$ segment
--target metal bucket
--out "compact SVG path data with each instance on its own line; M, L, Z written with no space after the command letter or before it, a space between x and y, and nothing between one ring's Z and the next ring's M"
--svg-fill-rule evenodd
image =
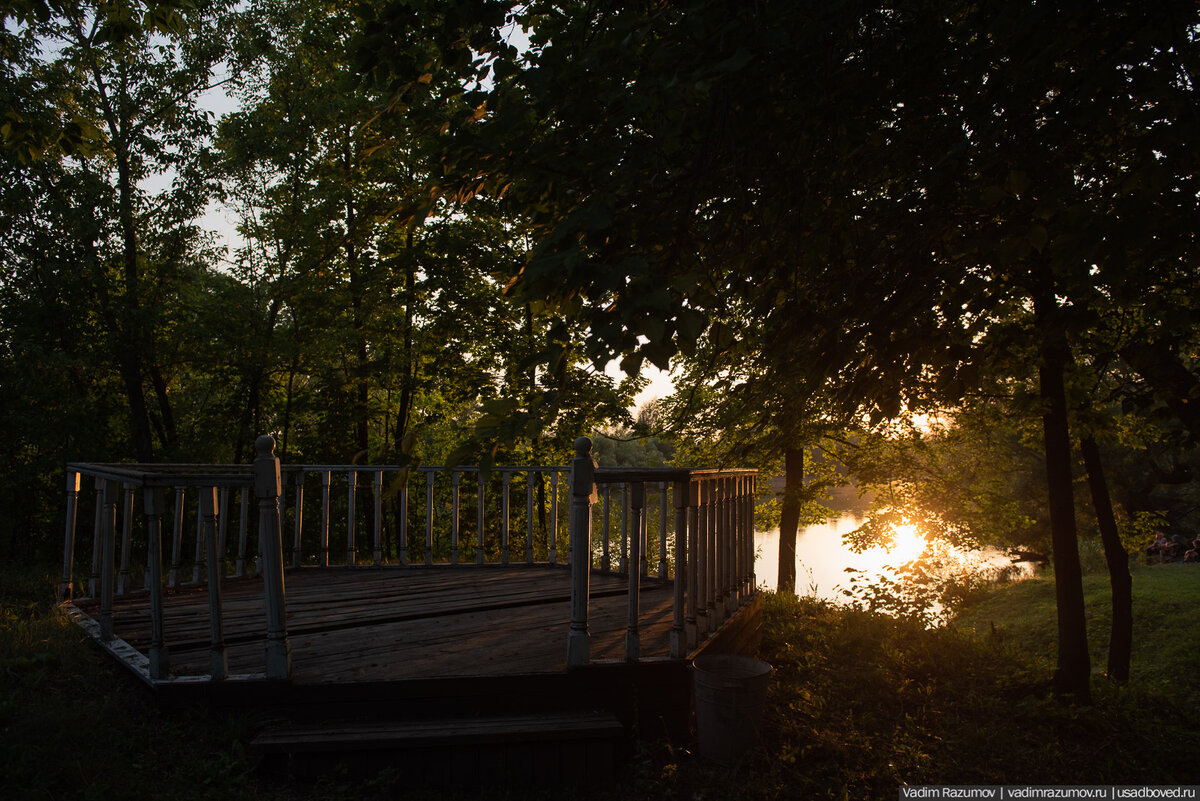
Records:
M749 657L730 655L699 656L693 662L696 719L699 753L706 758L725 765L736 764L757 741L769 678L773 668L767 663Z

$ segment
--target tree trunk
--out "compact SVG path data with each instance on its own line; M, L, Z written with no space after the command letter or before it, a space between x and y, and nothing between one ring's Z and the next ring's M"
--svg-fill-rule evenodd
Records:
M288 448L289 444L292 410L294 398L294 384L299 365L299 357L298 352L293 358L289 367L285 403L282 426L282 446L280 452L280 458L286 461L289 454Z
M134 447L138 462L143 463L150 463L154 461L154 453L148 412L142 387L142 379L140 362L135 351L124 344L121 348L119 363L121 376L129 409L131 430Z
M779 531L779 555L777 592L795 595L796 569L796 544L802 500L804 475L804 449L785 446L785 484Z
M143 355L148 350L140 305L138 256L139 248L133 211L133 195L134 189L128 153L122 138L118 138L114 145L118 175L118 209L122 240L122 254L124 289L119 320L121 329L118 335L122 339L120 359L122 377L130 410L133 438L139 462L148 463L154 460L150 419L143 388L144 374Z
M417 375L415 363L414 344L415 312L414 307L416 295L415 286L415 269L411 254L404 253L406 290L404 332L404 363L399 404L396 411L395 434L396 447L401 454L408 455L411 449L408 441L409 425Z
M172 455L177 454L179 445L178 433L168 392L168 386L166 380L158 366L153 361L146 367L154 389L163 429L162 440L163 448L166 452L166 457L169 461Z
M1110 578L1112 613L1107 671L1108 678L1119 684L1126 684L1129 678L1132 642L1132 583L1127 552L1120 540L1098 445L1092 436L1086 436L1080 443Z
M1043 405L1043 422L1058 622L1058 663L1053 687L1058 695L1084 703L1090 702L1090 661L1087 643L1081 567L1078 550L1071 467L1071 452L1064 382L1065 369L1069 356L1066 340L1057 318L1058 310L1052 294L1035 298L1035 323L1040 340L1041 362L1039 369L1040 392Z

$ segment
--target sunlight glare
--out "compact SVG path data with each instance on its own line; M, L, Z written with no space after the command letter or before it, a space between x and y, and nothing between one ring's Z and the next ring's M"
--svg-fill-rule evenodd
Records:
M920 532L917 525L913 523L893 524L893 542L886 550L894 565L906 564L921 557L928 545L924 537Z

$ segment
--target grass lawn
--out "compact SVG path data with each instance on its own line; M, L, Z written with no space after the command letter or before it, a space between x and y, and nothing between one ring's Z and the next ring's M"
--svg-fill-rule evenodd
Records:
M716 768L664 743L646 744L604 797L655 799L895 799L901 783L1200 784L1200 770L1193 755L1200 729L1200 622L1200 565L1159 565L1135 569L1136 634L1132 684L1118 689L1097 673L1094 679L1095 704L1087 708L1067 707L1048 696L1054 649L1053 583L1042 578L996 588L966 609L952 628L934 630L809 599L767 597L763 657L775 666L760 743L737 769ZM0 791L2 799L95 799L167 796L173 799L364 799L409 797L402 776L384 776L370 783L350 783L333 777L317 786L263 785L245 748L256 727L250 718L210 718L202 712L161 714L146 704L135 685L86 638L52 611L53 573L20 573L0 569ZM1095 666L1103 669L1108 599L1104 576L1089 576L1087 588Z
M1176 563L1132 566L1134 634L1130 681L1134 686L1194 708L1200 705L1200 565ZM1045 576L1020 582L988 595L959 614L958 624L961 630L1015 640L1028 655L1039 658L1047 671L1052 669L1056 651L1056 624L1053 576ZM1111 601L1107 574L1093 573L1083 577L1093 672L1103 673L1108 658L1108 635L1111 622Z

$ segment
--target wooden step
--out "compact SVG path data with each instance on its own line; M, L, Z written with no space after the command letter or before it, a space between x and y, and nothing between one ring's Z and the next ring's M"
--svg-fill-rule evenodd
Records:
M303 778L316 778L334 771L357 777L369 776L390 768L407 783L437 786L472 787L585 784L608 781L613 777L617 747L625 732L619 721L609 712L591 711L550 714L533 714L380 721L279 724L262 731L250 744L251 751L263 756L265 769Z

